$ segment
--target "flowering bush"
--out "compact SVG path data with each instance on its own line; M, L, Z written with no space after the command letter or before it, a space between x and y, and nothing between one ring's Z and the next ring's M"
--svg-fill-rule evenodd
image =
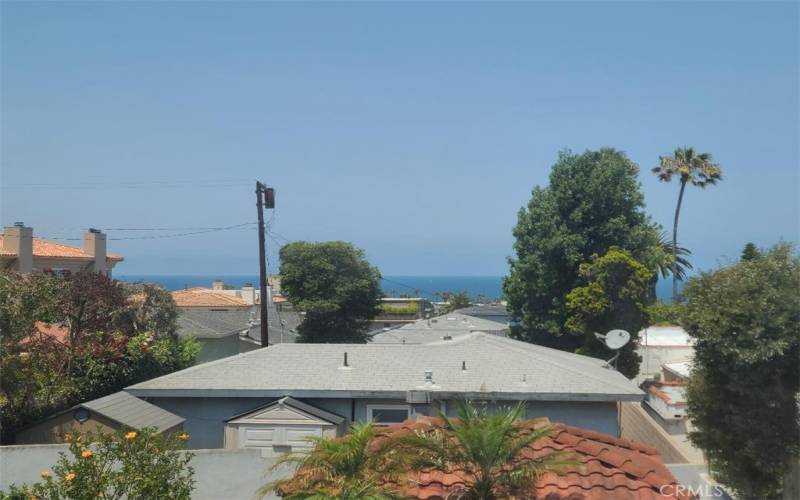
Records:
M194 469L187 465L194 455L182 450L184 442L190 438L186 432L168 435L157 434L155 429L147 428L139 431L121 430L114 433L96 434L71 433L64 436L64 440L69 444L69 451L61 453L57 463L52 468L41 472L42 481L32 485L12 486L9 493L0 492L0 500L38 500L139 499L168 498L172 500L189 500L194 486Z

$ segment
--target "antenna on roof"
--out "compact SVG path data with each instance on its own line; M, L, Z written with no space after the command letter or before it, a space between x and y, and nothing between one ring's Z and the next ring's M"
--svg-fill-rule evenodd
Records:
M597 333L594 334L597 339L602 340L609 349L613 351L617 351L615 355L606 362L606 367L611 367L613 362L613 368L617 370L617 362L621 352L621 348L625 346L631 339L629 332L621 329L613 329L604 335Z

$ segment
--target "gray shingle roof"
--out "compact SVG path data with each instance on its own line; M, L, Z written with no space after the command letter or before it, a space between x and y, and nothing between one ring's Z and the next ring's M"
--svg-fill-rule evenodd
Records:
M480 332L503 336L507 335L507 328L498 322L463 314L458 311L426 320L420 320L395 328L374 334L372 339L373 343L398 343L415 344L435 342L443 340L445 336L456 338L476 332Z
M160 432L185 422L184 419L165 410L140 399L125 391L121 391L107 396L77 405L73 409L82 407L92 412L96 413L121 424L137 429L148 427L156 427Z
M204 364L134 385L125 390L140 396L167 397L270 397L290 395L296 397L404 397L407 391L431 390L453 398L466 397L477 399L523 399L593 401L640 400L643 394L634 384L619 373L605 367L602 360L481 333L473 333L452 340L426 344L281 344ZM425 385L425 370L433 371L433 385ZM342 367L345 351L348 355L349 368Z
M476 305L465 308L459 309L455 311L463 314L475 316L483 316L508 317L509 315L506 306L498 304L485 304L481 305Z
M251 318L250 310L230 310L220 311L184 309L180 311L178 318L178 336L192 336L200 338L217 338L239 333L248 329Z
M280 307L275 304L268 304L268 339L270 344L287 343L291 343L295 342L298 335L297 329L302 320L301 315L293 309L290 303L284 303ZM258 318L245 337L247 339L256 343L260 343L260 311L256 307L256 316Z

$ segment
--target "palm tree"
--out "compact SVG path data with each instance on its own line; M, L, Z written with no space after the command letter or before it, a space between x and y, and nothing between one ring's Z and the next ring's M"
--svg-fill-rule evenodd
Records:
M286 454L278 460L273 470L287 464L297 465L297 471L292 478L267 484L258 491L262 497L274 491L288 499L392 500L404 498L401 494L385 485L404 470L401 465L404 461L397 459L400 450L395 450L387 443L371 443L381 430L372 423L354 423L348 435L340 438L318 437L309 437L314 445L310 452Z
M457 498L487 500L512 497L519 492L528 497L535 486L535 481L543 472L556 472L563 467L578 464L566 459L563 454L553 453L537 458L531 457L528 446L550 434L551 429L546 426L535 428L518 420L524 413L524 402L508 410L493 413L464 402L459 405L457 420L440 415L443 425L402 437L395 442L395 447L405 448L410 459L409 468L416 471L434 470L445 471L463 471L466 481L463 491L457 492Z
M675 212L672 239L672 255L673 302L677 302L678 297L677 284L679 277L677 272L678 256L677 231L680 211L686 185L689 184L702 188L715 184L722 179L720 166L713 162L711 153L696 153L692 147L676 148L672 156L661 156L659 166L653 168L652 172L663 182L670 182L674 176L678 178L680 185L678 200Z

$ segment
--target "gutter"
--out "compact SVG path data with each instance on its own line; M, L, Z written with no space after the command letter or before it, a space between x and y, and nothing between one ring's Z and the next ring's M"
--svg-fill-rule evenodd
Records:
M298 398L366 399L406 399L407 391L362 391L266 389L156 389L129 387L124 390L137 397L150 398L276 398L287 396ZM430 391L431 399L508 401L591 402L617 402L626 401L641 402L646 394L638 389L636 393L610 394L564 393L479 392Z

